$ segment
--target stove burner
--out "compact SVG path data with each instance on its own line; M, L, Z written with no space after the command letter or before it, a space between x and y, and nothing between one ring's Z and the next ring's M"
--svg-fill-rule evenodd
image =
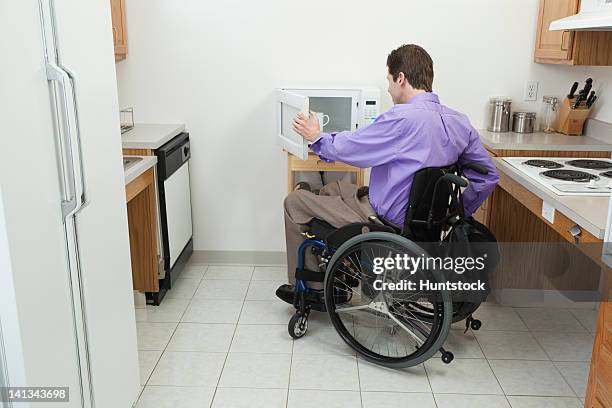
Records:
M600 173L600 177L601 176L609 178L612 178L612 171L608 171Z
M612 167L612 163L607 161L591 159L579 159L577 160L571 160L565 163L567 164L576 167L587 169L594 169L598 170L611 169Z
M537 159L531 159L533 160L528 160L522 163L531 166L542 168L553 169L557 169L563 167L563 165L554 161Z
M583 171L571 170L564 169L562 170L550 170L540 173L542 176L555 179L566 181L583 182L587 182L591 180L599 180L598 176Z

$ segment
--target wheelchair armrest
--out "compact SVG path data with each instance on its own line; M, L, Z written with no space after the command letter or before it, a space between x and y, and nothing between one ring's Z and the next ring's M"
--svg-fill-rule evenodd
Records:
M441 179L448 181L460 187L467 187L468 183L468 181L461 177L455 174L451 173L448 173L443 176L442 177Z
M467 164L461 167L460 172L463 173L466 169L468 170L472 170L478 173L483 175L487 175L489 171L483 166L477 163L467 163Z

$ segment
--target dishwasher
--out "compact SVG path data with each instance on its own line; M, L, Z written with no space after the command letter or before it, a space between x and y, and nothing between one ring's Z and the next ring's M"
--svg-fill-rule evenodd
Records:
M189 162L191 157L189 133L183 132L154 151L158 160L157 167L157 174L160 226L163 251L163 271L160 269L160 290L156 293L147 293L147 304L159 305L167 291L171 289L174 281L184 268L193 251L193 233L190 185Z

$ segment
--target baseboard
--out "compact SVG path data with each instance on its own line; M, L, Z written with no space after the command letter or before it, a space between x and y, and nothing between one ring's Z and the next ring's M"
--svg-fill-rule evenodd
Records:
M195 250L192 255L189 263L210 264L237 264L260 265L286 265L286 252L277 251L222 251L200 250Z

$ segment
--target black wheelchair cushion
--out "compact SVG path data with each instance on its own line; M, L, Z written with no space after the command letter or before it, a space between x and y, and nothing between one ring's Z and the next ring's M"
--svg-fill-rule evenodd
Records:
M308 224L309 233L313 235L317 238L321 240L326 241L328 236L332 233L338 229L325 221L315 218Z

